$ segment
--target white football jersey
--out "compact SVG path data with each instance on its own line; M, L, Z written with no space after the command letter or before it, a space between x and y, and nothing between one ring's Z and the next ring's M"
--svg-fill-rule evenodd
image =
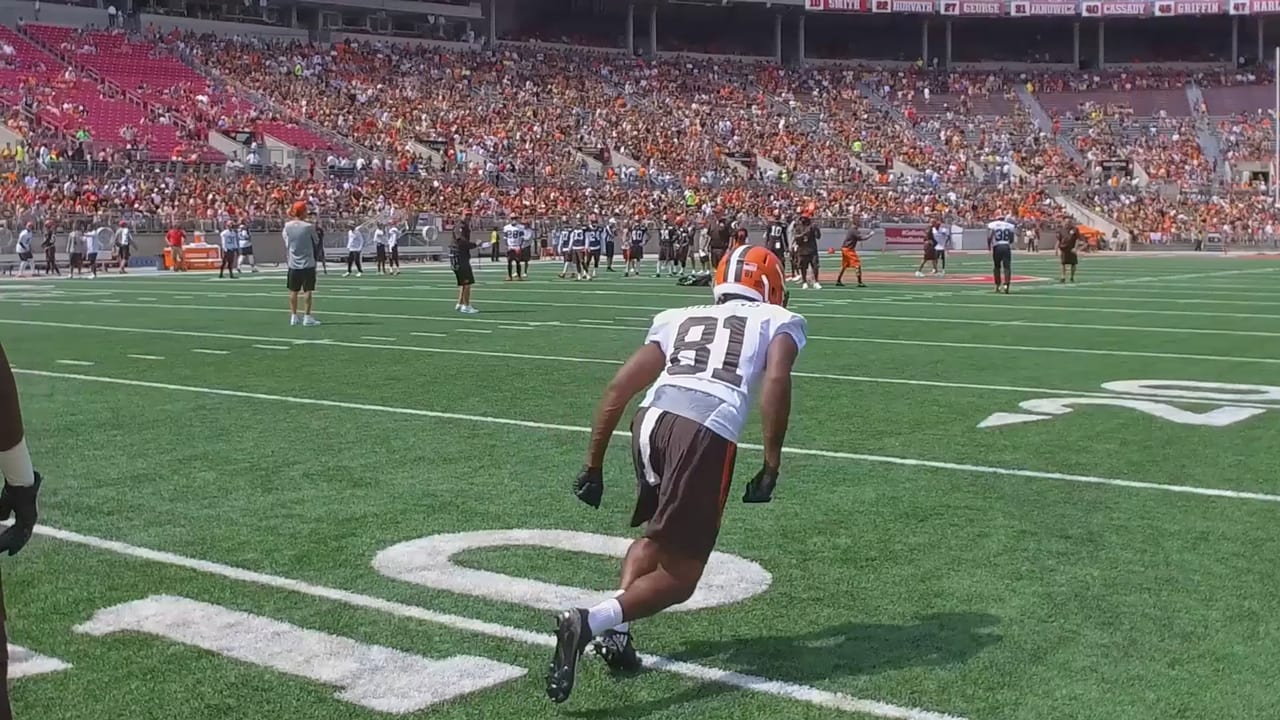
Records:
M661 312L655 317L645 342L657 344L668 359L667 367L646 394L641 406L654 407L683 416L700 423L728 440L736 442L746 422L752 391L765 369L768 349L774 338L781 334L790 335L800 349L806 343L806 322L803 317L780 306L740 300L731 300L722 304L673 309ZM697 393L713 402L686 401ZM669 393L673 389L692 390L696 393Z
M988 228L992 234L992 241L994 245L1011 244L1015 241L1016 227L1007 221L999 220L988 223Z

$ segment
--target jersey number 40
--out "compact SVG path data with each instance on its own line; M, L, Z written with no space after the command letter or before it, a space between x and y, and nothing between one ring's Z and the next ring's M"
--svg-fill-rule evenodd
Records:
M694 316L684 320L678 328L668 359L670 375L707 375L712 379L736 387L742 387L746 379L738 373L747 325L747 318L739 316L729 316L722 319L708 316ZM718 364L712 367L712 355L720 359Z

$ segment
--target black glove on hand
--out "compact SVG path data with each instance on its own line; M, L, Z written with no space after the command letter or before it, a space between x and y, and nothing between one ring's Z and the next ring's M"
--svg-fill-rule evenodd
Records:
M584 467L575 480L573 491L578 499L594 508L599 508L602 498L604 486L601 468Z
M7 552L11 557L23 549L32 535L38 515L36 498L42 481L40 474L36 472L34 484L28 487L10 485L6 482L0 494L0 519L8 519L11 513L14 517L14 523L0 534L0 554Z
M765 465L748 484L743 497L743 503L766 503L770 502L778 480L778 469Z

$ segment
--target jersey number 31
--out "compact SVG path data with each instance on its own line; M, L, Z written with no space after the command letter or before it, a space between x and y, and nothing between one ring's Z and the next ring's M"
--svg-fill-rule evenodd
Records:
M685 319L679 326L668 358L670 375L708 375L712 379L736 387L742 387L746 380L738 372L746 332L747 318L739 316L729 316L722 319L708 316L696 316ZM712 367L712 353L719 357L718 365Z

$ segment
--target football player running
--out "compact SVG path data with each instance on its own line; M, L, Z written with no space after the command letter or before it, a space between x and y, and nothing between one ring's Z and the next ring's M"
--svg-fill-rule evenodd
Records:
M805 318L787 309L782 266L774 254L762 246L742 246L726 255L715 272L713 305L665 310L656 316L645 340L609 383L595 415L585 466L574 483L575 496L593 507L600 507L604 486L602 468L607 446L631 398L649 388L632 423L632 455L639 493L630 525L647 524L643 536L631 544L624 561L618 594L592 608L571 608L558 616L557 644L546 680L546 693L556 704L566 701L573 689L578 660L597 636L596 651L613 670L637 670L640 663L632 642L629 624L690 599L714 547L732 478L738 438L744 426L753 388L759 388L765 464L745 488L744 503L770 502L778 479L782 447L789 420L792 365L807 339Z

